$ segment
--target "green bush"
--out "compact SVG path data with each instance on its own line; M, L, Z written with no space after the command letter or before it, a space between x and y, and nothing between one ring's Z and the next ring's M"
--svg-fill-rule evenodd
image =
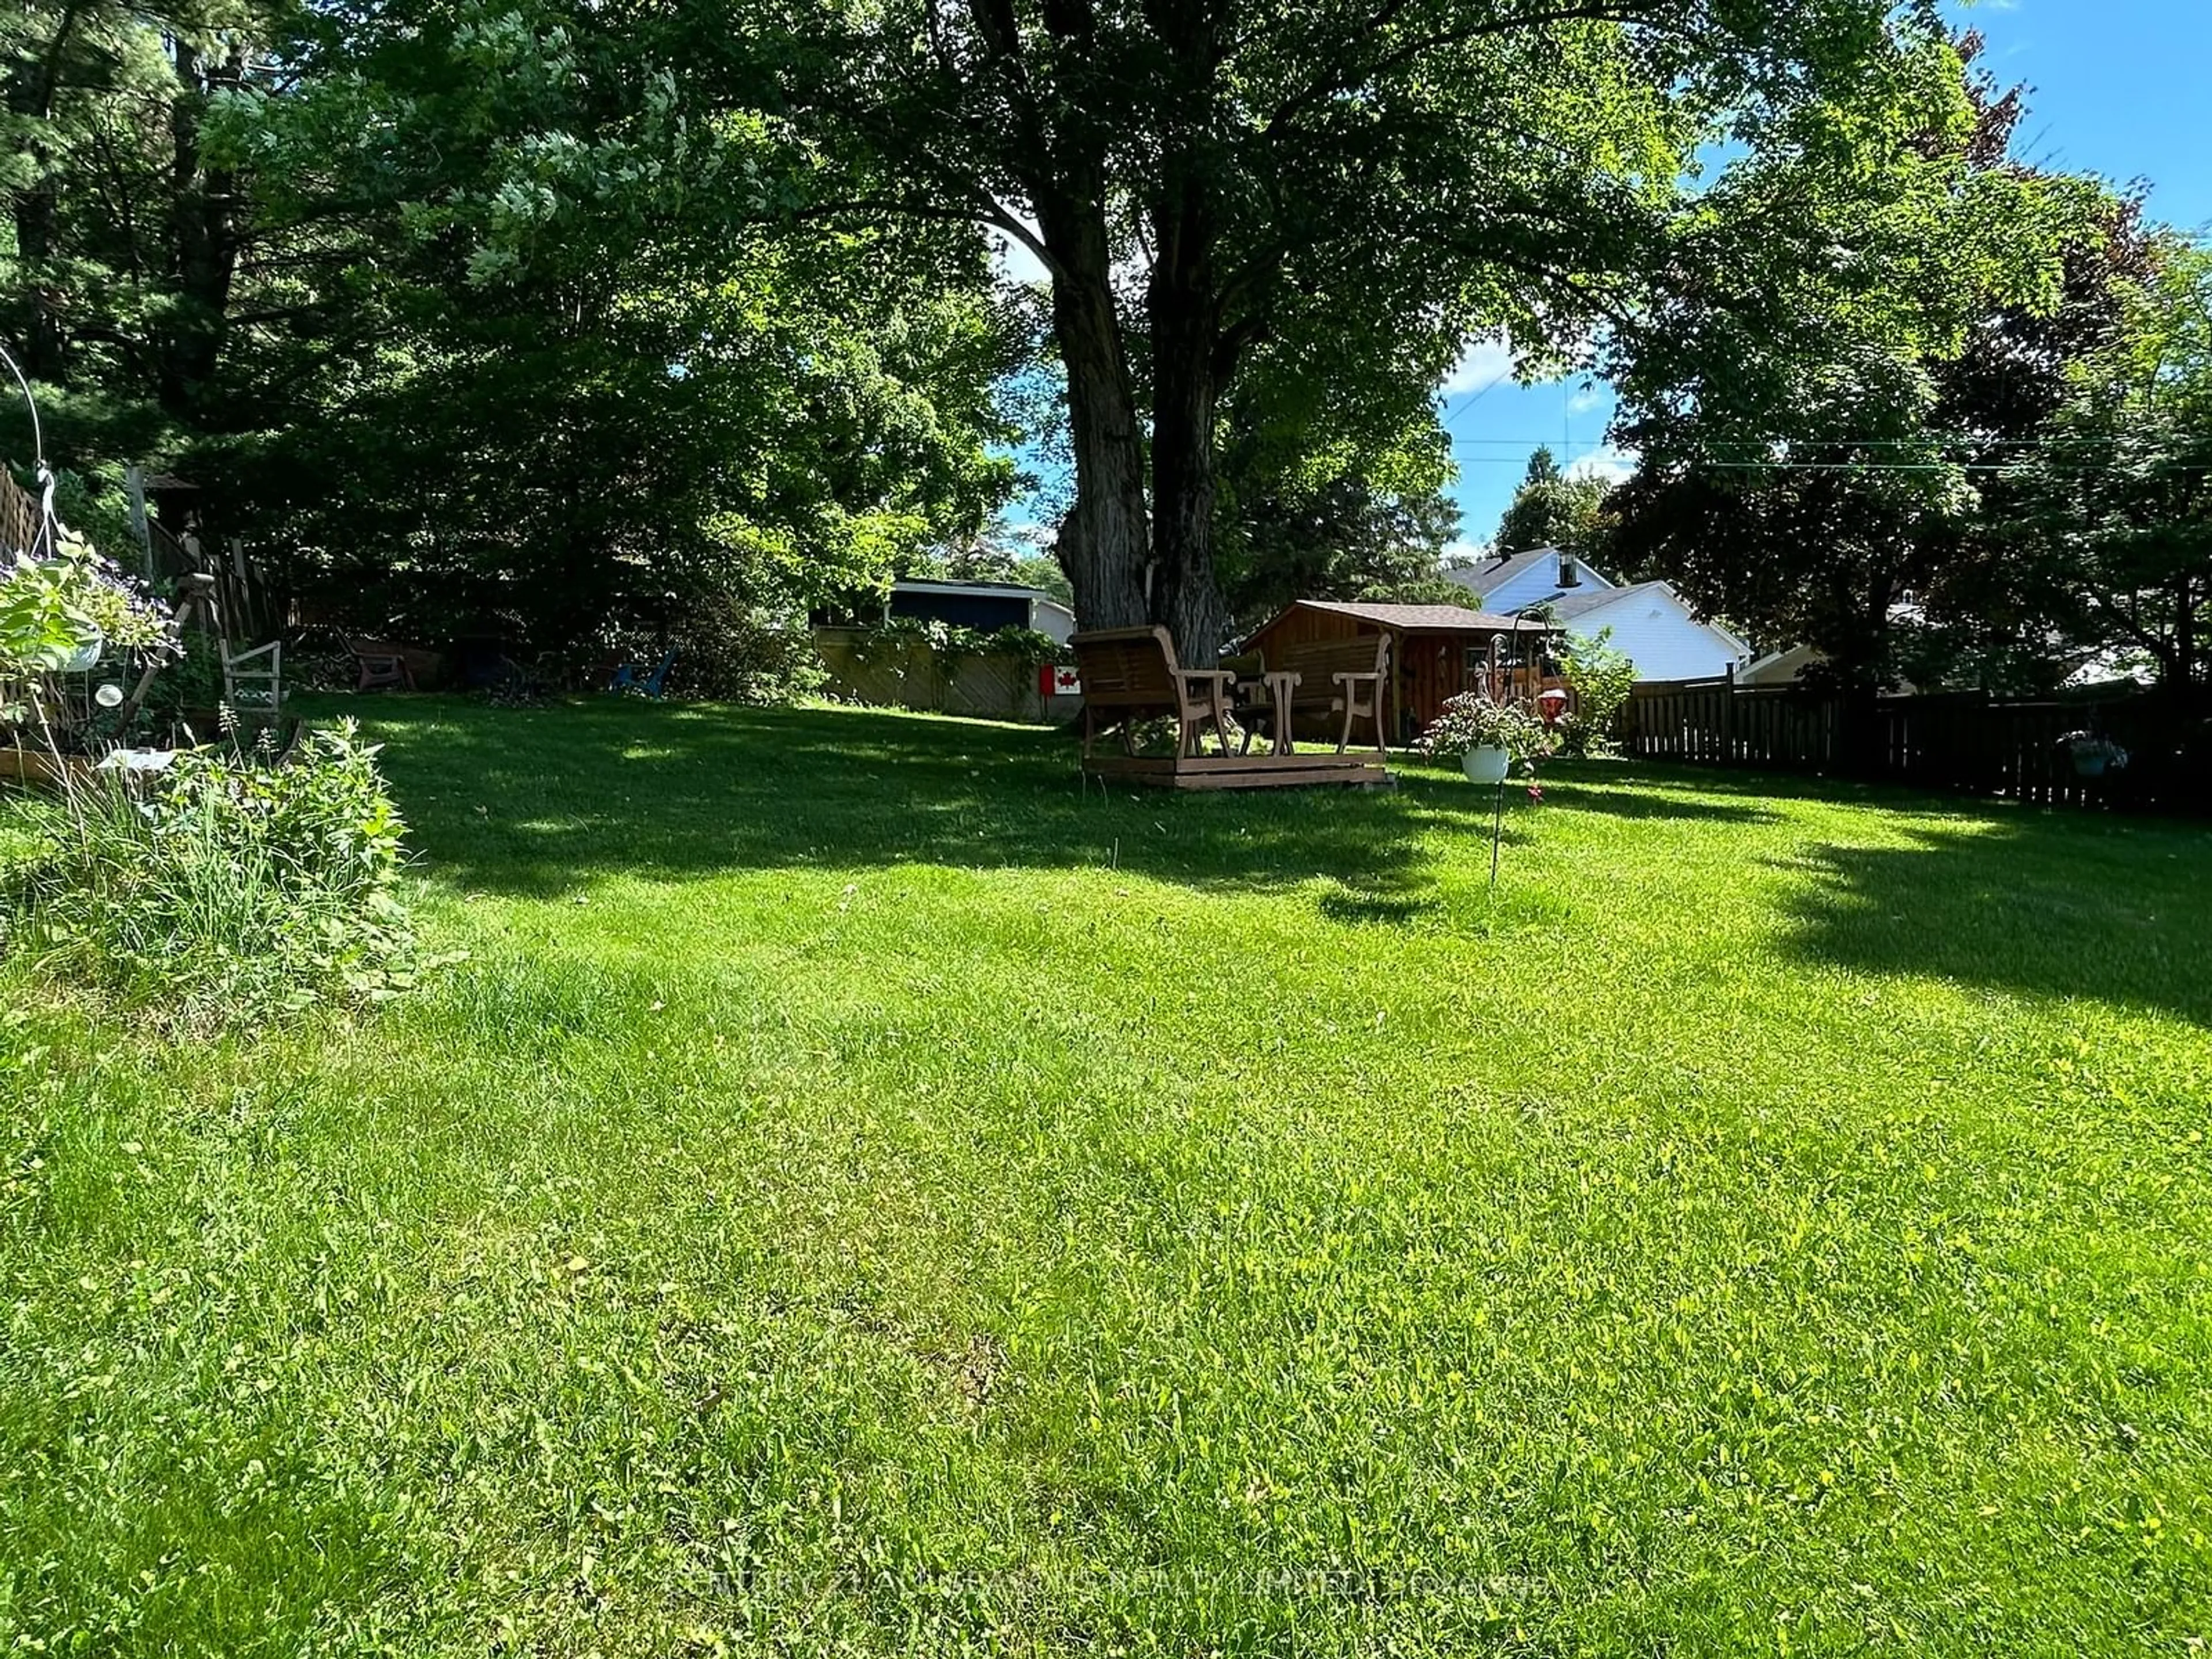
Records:
M408 985L419 964L410 921L397 894L404 828L367 746L350 723L311 737L305 753L289 764L272 765L267 754L185 753L149 787L110 774L78 787L49 821L49 842L37 855L0 872L6 943L54 980L93 986L179 1025L210 1026L267 1018L320 1001L380 1001Z
M1560 739L1563 750L1572 757L1610 755L1620 712L1632 694L1638 673L1632 658L1609 643L1612 630L1607 627L1592 638L1569 635L1562 651L1563 678L1576 696L1576 710L1560 723Z
M666 642L678 653L671 672L671 690L687 696L762 705L787 703L819 690L826 677L804 614L751 603L732 593L702 593L676 616ZM642 649L634 658L650 668L653 657Z
M939 619L896 616L886 617L861 633L856 642L856 655L863 661L881 652L900 656L915 643L926 646L944 668L966 659L992 656L1012 657L1032 666L1073 660L1066 647L1047 634L1017 625L986 631L954 624Z

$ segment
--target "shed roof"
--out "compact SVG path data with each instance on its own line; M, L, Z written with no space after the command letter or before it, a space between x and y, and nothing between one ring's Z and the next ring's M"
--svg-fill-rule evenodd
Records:
M1299 599L1290 608L1323 611L1399 631L1432 632L1503 632L1520 630L1550 630L1552 624L1447 605L1409 605Z
M1058 603L1044 590L1026 585L983 581L969 581L919 578L894 580L890 589L896 592L958 594L962 595L1029 598Z

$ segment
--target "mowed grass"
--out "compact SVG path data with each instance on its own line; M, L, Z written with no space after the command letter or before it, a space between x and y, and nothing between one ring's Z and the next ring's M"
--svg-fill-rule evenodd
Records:
M534 712L406 699L366 703L415 833L429 927L471 957L386 1013L190 1048L10 988L0 1094L0 1650L148 1653L2193 1654L2212 1625L2212 838L2203 828L2002 809L1730 774L1563 769L1539 805L1511 795L1498 894L1488 893L1488 802L1458 778L1416 769L1395 794L1085 795L1056 734L882 713L737 711L609 701Z

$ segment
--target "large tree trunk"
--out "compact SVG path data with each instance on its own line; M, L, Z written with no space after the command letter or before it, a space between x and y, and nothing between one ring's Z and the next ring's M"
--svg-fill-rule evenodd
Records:
M1078 622L1085 629L1130 626L1146 622L1149 555L1144 480L1144 438L1110 281L1110 253L1098 191L1075 187L1036 200L1038 223L1055 264L1053 280L1054 330L1067 377L1071 437L1076 477L1075 503L1061 530L1058 553L1073 586Z
M204 70L195 48L180 38L173 44L173 65L179 85L172 107L173 264L177 303L160 342L160 395L164 412L179 419L192 418L220 361L239 250L233 210L236 181L227 169L203 169L200 143L201 122L210 91L236 88L243 76L243 61L234 52L217 68Z
M1214 445L1220 391L1219 306L1214 255L1215 227L1204 185L1188 167L1174 167L1182 176L1155 205L1153 218L1158 241L1148 293L1154 384L1152 465L1156 578L1150 613L1170 628L1183 662L1210 665L1219 657L1225 617L1212 565L1217 466Z

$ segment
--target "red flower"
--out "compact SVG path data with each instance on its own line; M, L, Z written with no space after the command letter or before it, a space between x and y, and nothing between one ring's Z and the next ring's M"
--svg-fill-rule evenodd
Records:
M1533 802L1540 802L1543 797L1543 792L1541 787L1532 782L1528 787L1528 799Z

